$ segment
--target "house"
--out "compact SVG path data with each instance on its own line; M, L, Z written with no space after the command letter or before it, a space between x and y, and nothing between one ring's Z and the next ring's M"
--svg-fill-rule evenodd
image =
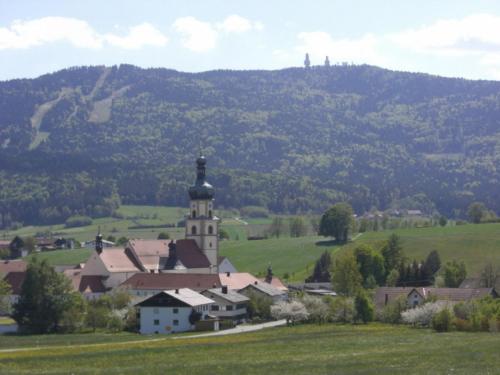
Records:
M0 240L0 250L8 250L11 248L9 248L11 241L9 240Z
M287 292L278 289L269 284L262 282L257 281L243 288L238 292L250 298L254 296L262 297L268 299L273 303L281 301L285 301L289 298Z
M213 288L202 292L203 295L213 300L215 302L211 306L210 314L218 318L232 320L236 323L244 322L247 316L247 310L249 298L233 290L229 290L227 286L223 286L220 288Z
M12 271L5 275L4 279L9 285L12 293L8 297L10 304L12 305L18 301L21 293L22 288L26 275L26 271Z
M81 273L82 276L101 276L104 284L107 289L111 289L119 285L132 276L137 273L145 271L141 264L137 263L135 256L129 250L121 248L100 248L100 250L96 250L89 258L85 264Z
M135 305L139 308L140 324L140 334L151 334L155 333L166 334L189 331L194 330L196 320L206 320L210 311L210 307L214 301L188 288L181 288L183 289L167 290L163 291L152 296Z
M274 276L272 270L271 265L269 265L266 277L264 278L259 279L259 281L264 282L271 285L279 290L281 290L285 292L288 292L288 288L284 285L280 279Z
M218 288L222 285L220 281L219 275L215 274L172 273L163 273L159 274L143 273L137 273L122 283L121 287L127 289L134 298L143 298L147 296L151 296L165 290L172 290L186 288L199 292L213 288Z
M72 285L74 290L79 292L88 300L94 300L98 298L104 294L107 290L106 286L105 286L103 277L99 275L82 275L82 270L77 268L63 270L63 274L70 279Z
M414 307L419 305L429 298L434 298L437 300L441 300L453 302L461 302L484 297L489 296L496 298L499 296L498 295L494 288L434 288L420 287L416 288L394 287L381 287L376 289L374 297L374 301L377 308L381 309L389 303L401 297L406 299L408 307Z

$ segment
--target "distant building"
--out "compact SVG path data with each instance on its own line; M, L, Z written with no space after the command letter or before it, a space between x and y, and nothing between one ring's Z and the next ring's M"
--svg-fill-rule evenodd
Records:
M220 319L225 319L232 320L237 323L244 322L247 317L247 310L249 298L233 290L229 290L227 286L223 286L220 288L213 288L202 292L203 295L213 300L214 302L210 308L210 315L214 316Z
M380 309L398 298L402 297L406 299L408 307L414 307L420 305L426 300L431 297L440 300L452 302L461 302L489 296L497 298L498 294L494 288L435 288L419 287L415 288L395 287L380 287L375 290L374 300L376 307Z
M194 329L197 320L207 320L210 311L210 307L214 301L188 288L181 288L183 289L165 290L135 305L139 308L140 322L140 334L152 334L156 333L163 334L190 331Z
M257 282L250 284L245 287L238 292L250 298L252 295L256 295L260 297L266 298L270 300L270 302L275 303L281 301L285 301L289 298L287 292L280 290L276 288L271 285L264 282Z

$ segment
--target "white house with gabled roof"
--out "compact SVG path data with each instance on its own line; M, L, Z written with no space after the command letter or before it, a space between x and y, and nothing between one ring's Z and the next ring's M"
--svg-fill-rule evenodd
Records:
M211 299L206 297L199 293L187 288L166 290L152 296L135 305L139 308L140 320L140 334L166 334L189 331L195 329L195 322L199 320L206 320L210 311L210 306L215 302Z

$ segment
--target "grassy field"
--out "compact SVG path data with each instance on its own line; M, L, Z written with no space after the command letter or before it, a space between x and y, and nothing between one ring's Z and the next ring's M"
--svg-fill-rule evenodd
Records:
M438 334L427 330L372 324L366 326L336 325L327 324L276 328L258 332L221 337L174 340L169 338L138 342L114 342L95 344L90 339L88 344L76 342L55 344L55 340L46 344L39 342L38 349L9 352L0 352L0 374L25 374L29 373L46 374L56 373L91 374L103 373L110 374L253 374L400 374L497 374L500 366L498 351L500 335L487 333L461 333L457 332ZM8 336L0 340L9 340Z
M251 241L225 241L221 242L221 255L227 256L239 271L252 272L250 273L264 275L269 264L271 264L275 275L281 277L287 272L290 276L291 280L301 281L311 273L315 262L325 250L332 251L336 251L338 248L325 241L322 237L310 236L306 237L294 238L285 237L277 239L271 239Z
M467 270L469 275L474 275L478 274L484 265L489 262L500 266L500 223L493 224L484 224L476 225L472 224L447 227L438 227L403 229L393 231L377 232L368 232L360 237L356 242L363 243L374 243L385 240L392 232L398 234L402 240L405 254L408 258L421 260L425 258L430 251L434 250L438 250L443 262L454 259L466 262Z

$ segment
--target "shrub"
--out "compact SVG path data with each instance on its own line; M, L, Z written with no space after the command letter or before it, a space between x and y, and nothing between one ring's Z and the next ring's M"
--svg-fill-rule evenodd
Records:
M123 320L120 316L113 314L112 313L109 319L108 318L107 326L107 330L114 333L122 331L124 328L124 324Z
M372 321L374 317L374 309L373 304L365 293L358 293L356 297L354 302L355 306L355 321L366 323Z
M432 327L435 331L440 332L449 332L452 326L453 315L449 309L445 308L435 314L432 320Z
M78 227L90 225L92 224L92 220L90 217L86 216L72 216L67 219L65 223L65 227L68 228Z
M470 321L460 318L456 317L453 321L453 325L457 331L466 331L464 332L472 331L472 327Z
M163 240L170 239L170 237L168 233L166 232L160 232L157 237L158 240Z
M407 309L407 301L405 296L401 296L394 300L389 302L383 309L379 315L379 320L386 323L395 324L401 323L402 320L401 313Z
M354 299L347 297L335 297L329 305L330 311L330 320L334 322L348 323L353 322L354 318Z

